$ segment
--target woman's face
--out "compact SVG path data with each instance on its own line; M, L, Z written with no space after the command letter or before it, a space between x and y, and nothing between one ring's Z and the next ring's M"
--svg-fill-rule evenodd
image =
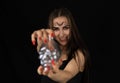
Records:
M70 26L68 21L67 18L62 16L63 17L58 17L53 20L53 30L55 35L55 39L58 41L61 46L66 46L68 42L70 35Z

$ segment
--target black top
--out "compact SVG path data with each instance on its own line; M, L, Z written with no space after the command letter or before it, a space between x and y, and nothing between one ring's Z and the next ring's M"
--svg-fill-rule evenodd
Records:
M82 72L79 72L77 75L67 82L68 83L80 83L82 75ZM41 82L39 83L58 83L54 81L49 78L50 77L44 76L42 74L41 78ZM66 61L63 61L63 63L60 68L60 69L64 69L66 65L67 65L69 61L68 60L64 60Z

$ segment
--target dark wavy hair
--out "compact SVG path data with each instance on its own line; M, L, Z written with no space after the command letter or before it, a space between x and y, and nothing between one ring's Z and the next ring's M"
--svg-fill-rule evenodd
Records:
M91 82L90 77L90 70L91 64L90 57L87 47L84 42L79 32L78 28L72 15L70 11L66 8L58 8L56 9L50 14L48 23L48 27L52 29L53 27L53 19L57 17L63 16L67 18L70 25L71 33L69 41L67 45L67 51L68 59L70 60L74 57L75 59L75 53L78 51L76 50L80 50L83 54L85 58L85 68L83 72L82 82L80 83L89 83Z

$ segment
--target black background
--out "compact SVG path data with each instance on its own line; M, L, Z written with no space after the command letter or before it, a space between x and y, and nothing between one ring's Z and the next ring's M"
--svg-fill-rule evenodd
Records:
M72 13L79 28L80 32L88 47L90 51L92 62L93 76L92 74L93 83L96 83L111 82L112 73L112 69L111 65L114 65L111 61L112 57L112 31L111 33L112 27L112 6L111 8L109 4L107 1L107 5L103 0L82 1L70 0L47 0L4 0L0 1L0 31L0 65L1 63L0 72L0 78L3 82L4 83L8 81L10 82L21 83L40 83L40 77L37 73L36 70L39 65L38 55L36 52L36 47L33 46L31 42L31 33L35 30L39 29L40 28L46 27L49 13L55 8L63 6L68 8Z

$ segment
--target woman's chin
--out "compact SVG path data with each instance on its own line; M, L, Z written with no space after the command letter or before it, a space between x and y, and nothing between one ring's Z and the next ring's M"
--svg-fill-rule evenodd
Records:
M60 46L66 46L66 44L68 43L64 42L59 43L62 45Z

